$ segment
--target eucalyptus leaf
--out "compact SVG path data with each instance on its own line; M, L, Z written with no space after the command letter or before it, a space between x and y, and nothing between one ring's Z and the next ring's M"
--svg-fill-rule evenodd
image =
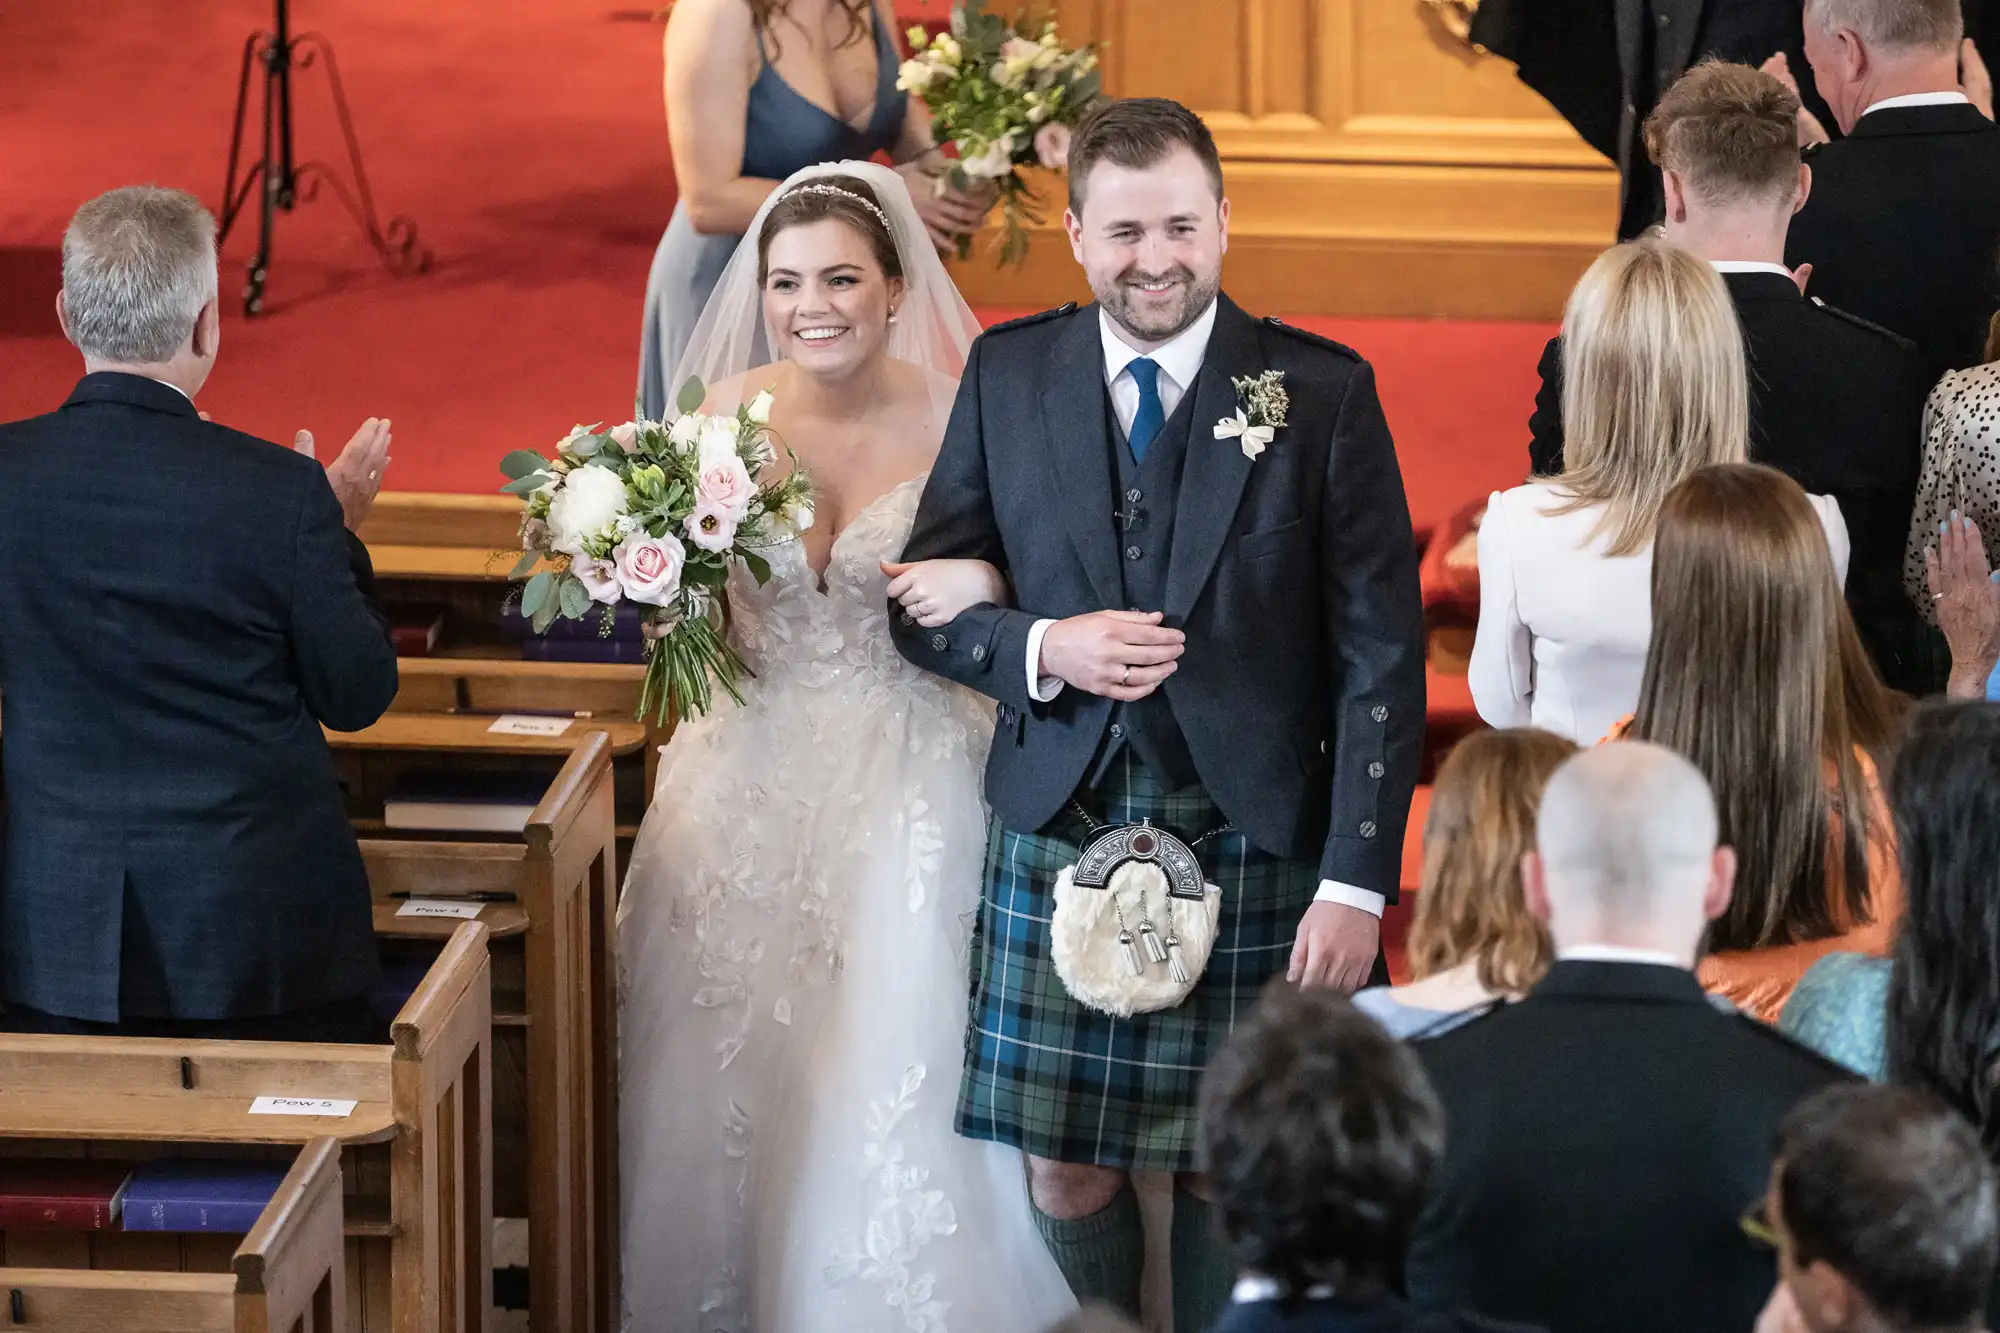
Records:
M607 437L598 435L587 435L578 438L571 443L570 450L578 457L588 459L596 456L606 443Z
M760 586L766 584L771 576L771 570L768 562L760 555L753 551L745 550L742 555L745 565Z
M514 479L499 489L501 492L517 496L526 496L539 489L551 479L547 473L538 472Z
M582 582L573 575L565 573L558 583L558 597L560 613L566 618L580 619L590 607L591 599Z
M545 605L553 601L554 573L545 569L528 580L522 592L520 609L522 614L531 619L535 618Z
M706 397L706 389L699 377L690 376L688 380L682 385L677 396L676 405L681 413L686 414L698 411Z
M540 551L530 550L524 552L509 575L510 580L518 580L526 578L542 558Z
M513 450L503 457L499 466L503 474L511 480L517 480L546 469L548 461L542 454L529 450Z
M554 597L550 597L544 606L531 616L531 626L537 634L545 634L556 618L559 608Z

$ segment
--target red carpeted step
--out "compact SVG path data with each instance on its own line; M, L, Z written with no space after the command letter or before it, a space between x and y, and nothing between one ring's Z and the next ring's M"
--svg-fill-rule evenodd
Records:
M1407 933L1421 881L1423 828L1428 815L1432 788L1424 784L1415 789L1402 849L1399 901L1385 909L1382 925L1382 944L1393 980L1399 983L1408 980L1405 950Z

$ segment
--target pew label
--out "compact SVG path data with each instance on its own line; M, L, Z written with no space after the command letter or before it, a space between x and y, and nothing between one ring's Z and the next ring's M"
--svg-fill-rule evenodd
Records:
M254 1099L250 1108L250 1114L283 1115L338 1118L351 1116L358 1104L355 1100L261 1096Z
M452 918L470 920L479 918L483 910L482 903L439 899L419 899L413 898L403 903L395 914L400 917Z
M547 737L561 736L573 725L574 719L525 715L502 715L488 727L489 734Z

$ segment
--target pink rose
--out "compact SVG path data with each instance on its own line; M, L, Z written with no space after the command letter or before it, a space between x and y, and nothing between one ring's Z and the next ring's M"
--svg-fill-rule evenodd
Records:
M701 549L712 552L726 551L734 543L737 521L729 510L709 500L702 500L685 521L688 539Z
M637 424L628 422L615 427L608 433L611 440L628 454L635 453L637 446Z
M744 463L733 453L725 455L717 453L701 459L697 485L698 500L727 512L731 520L731 530L747 516L756 488Z
M584 555L573 555L568 569L583 585L593 601L605 604L615 604L622 597L616 566L611 559L594 559Z
M637 533L620 543L613 552L617 580L625 596L633 601L658 606L665 606L679 594L685 559L685 547L671 534L656 539L644 533Z
M1066 168L1072 135L1070 128L1060 123L1049 123L1041 127L1035 135L1033 142L1037 158L1043 167L1053 170Z

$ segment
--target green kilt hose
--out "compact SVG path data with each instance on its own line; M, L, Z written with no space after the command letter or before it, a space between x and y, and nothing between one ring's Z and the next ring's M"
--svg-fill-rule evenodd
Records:
M1043 1159L1130 1169L1193 1171L1196 1142L1195 1103L1200 1078L1211 1055L1252 1008L1264 984L1287 967L1297 928L1319 885L1318 866L1265 854L1234 830L1207 839L1194 848L1208 880L1222 890L1216 944L1204 975L1179 1007L1122 1019L1087 1008L1071 997L1056 973L1050 950L1050 920L1058 875L1077 860L1091 827L1071 808L1037 833L1020 833L991 820L984 896L971 947L971 1014L956 1122L962 1136L1010 1144ZM1091 794L1091 814L1109 825L1149 820L1191 843L1226 822L1200 785L1169 792L1141 765L1125 762Z

